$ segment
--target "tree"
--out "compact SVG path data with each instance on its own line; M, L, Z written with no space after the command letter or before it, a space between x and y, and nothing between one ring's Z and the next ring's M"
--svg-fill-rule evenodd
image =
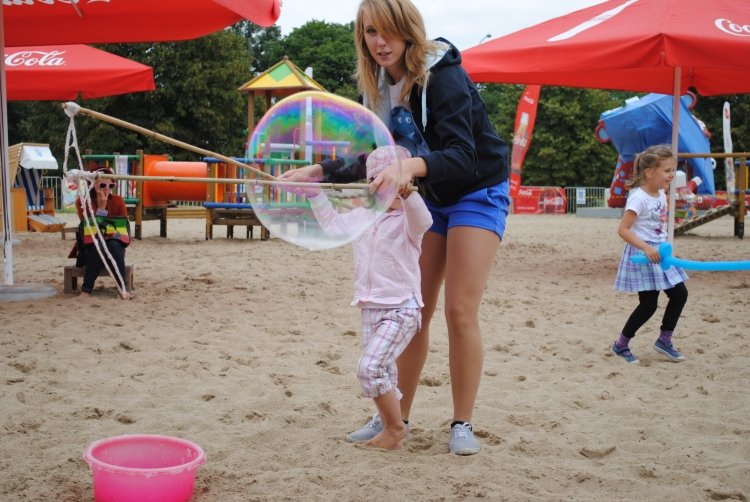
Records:
M149 44L112 44L100 46L105 50L135 60L153 67L157 89L153 92L131 94L94 100L81 100L80 105L194 145L227 155L242 155L245 138L243 132L246 127L245 100L237 88L248 79L247 69L250 61L244 38L234 30L224 30L195 40ZM81 149L90 149L97 153L132 153L139 148L152 153L168 153L178 160L196 160L196 154L89 117L80 117L75 120ZM63 158L64 142L68 122L58 102L31 102L27 103L11 103L16 121L8 126L14 141L37 141L48 142L57 158Z
M331 92L355 100L359 94L353 76L356 65L356 53L353 42L353 22L347 25L313 20L293 30L283 41L282 45L284 52L290 59L301 68L312 67L314 71L313 78Z
M280 28L275 25L268 28L264 28L249 22L245 21L235 25L240 33L246 38L248 50L251 58L250 69L250 75L255 76L263 72L281 60L283 56L282 39Z
M544 86L540 96L535 127L530 147L525 158L521 182L526 185L581 186L609 186L618 154L612 146L599 143L594 134L594 130L603 111L619 106L623 93L597 90ZM489 84L480 87L492 122L500 135L510 144L512 140L517 104L525 86Z

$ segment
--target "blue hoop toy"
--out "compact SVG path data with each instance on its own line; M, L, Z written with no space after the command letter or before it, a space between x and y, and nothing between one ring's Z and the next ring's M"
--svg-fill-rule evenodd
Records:
M668 242L660 243L658 251L661 257L660 265L664 271L673 265L688 269L702 271L737 271L750 270L750 261L727 261L705 262L688 260L672 257L672 245ZM639 254L630 258L632 262L638 264L650 264L651 262L645 254Z

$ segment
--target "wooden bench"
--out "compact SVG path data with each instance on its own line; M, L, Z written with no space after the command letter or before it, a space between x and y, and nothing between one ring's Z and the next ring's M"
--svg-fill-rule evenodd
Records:
M74 293L78 290L77 278L84 276L84 267L77 267L73 265L64 266L64 294L70 294ZM126 274L125 279L128 291L134 290L133 267L132 265L126 265ZM98 277L109 276L106 268L103 265L99 273Z
M202 203L206 210L206 240L213 239L213 225L227 225L227 238L233 238L233 226L246 226L246 238L251 239L253 236L253 226L261 226L261 240L268 240L270 236L269 232L262 224L252 208L252 205L244 203L226 203L206 202Z

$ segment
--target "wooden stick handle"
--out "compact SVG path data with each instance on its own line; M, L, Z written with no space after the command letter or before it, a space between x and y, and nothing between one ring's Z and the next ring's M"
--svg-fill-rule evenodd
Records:
M216 158L230 164L248 169L268 179L275 180L277 178L254 167L218 153L207 150L175 139L137 125L82 107L78 107L78 113L102 120L121 127L135 131L146 136L202 155ZM73 103L63 103L63 108L68 109Z
M181 177L173 176L148 176L116 174L109 174L96 172L96 178L119 180L150 181L175 182L214 183L221 184L236 184L249 183L255 185L266 185L288 187L316 187L322 189L369 189L368 183L352 183L348 184L328 183L306 182L292 182L275 179L273 180L263 180L236 178Z

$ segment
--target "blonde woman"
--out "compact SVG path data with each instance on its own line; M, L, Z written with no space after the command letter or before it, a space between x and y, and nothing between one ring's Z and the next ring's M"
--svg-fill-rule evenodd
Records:
M424 236L420 260L422 293L424 302L422 326L398 360L398 385L403 394L400 404L402 418L407 424L429 345L429 326L436 307L441 288L444 283L445 312L449 341L449 360L453 405L449 452L463 456L478 453L481 447L473 432L472 418L482 372L483 350L479 322L479 308L485 286L504 232L509 203L508 188L508 147L490 124L484 105L475 86L462 68L459 50L444 39L428 40L422 16L410 0L362 0L355 21L355 42L358 54L357 78L365 106L375 112L389 127L397 143L409 149L413 157L388 168L371 181L372 191L406 187L414 177L432 215L433 225ZM343 182L365 178L364 165L343 166L333 160L291 171L283 178L298 181L321 180ZM354 442L368 441L383 429L382 421L377 413L360 429L349 434L346 440Z

